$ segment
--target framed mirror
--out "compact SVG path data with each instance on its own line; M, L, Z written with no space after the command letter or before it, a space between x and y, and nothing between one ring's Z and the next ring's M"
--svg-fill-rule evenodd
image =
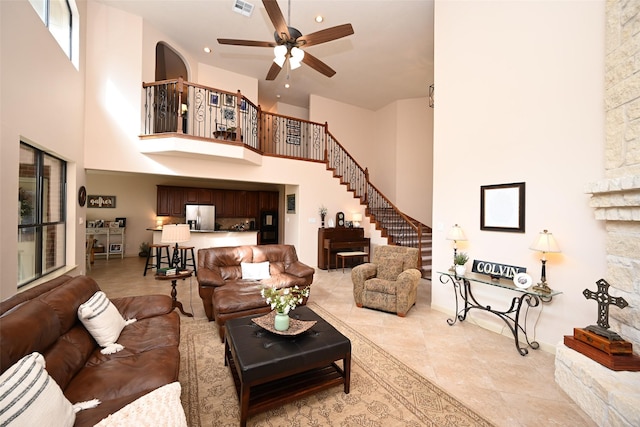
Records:
M516 183L481 186L480 221L480 226L481 230L525 233L525 182Z

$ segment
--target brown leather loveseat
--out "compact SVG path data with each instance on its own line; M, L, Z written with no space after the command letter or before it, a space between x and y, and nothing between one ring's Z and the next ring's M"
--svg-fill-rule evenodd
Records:
M78 317L78 308L101 289L92 278L85 276L63 276L18 294L0 303L0 372L4 372L26 355L37 352L44 356L46 370L59 386L71 404L96 399L102 401L97 407L82 410L76 414L74 426L92 426L147 393L178 380L180 357L178 348L180 336L180 318L173 310L171 298L166 295L150 295L110 299L124 319L138 319L121 330L117 343L125 347L114 354L103 354L100 347Z
M270 312L270 308L260 294L262 287L284 288L298 286L302 288L312 284L315 270L298 260L294 245L246 245L234 247L217 247L198 250L198 272L199 294L202 300L207 317L211 321L215 320L218 325L220 338L224 342L224 323L229 319L260 313ZM243 264L263 264L268 262L268 272L270 277L261 279L251 279L243 278Z

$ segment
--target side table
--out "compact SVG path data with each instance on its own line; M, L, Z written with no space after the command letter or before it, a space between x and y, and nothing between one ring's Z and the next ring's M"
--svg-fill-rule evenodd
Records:
M172 304L173 308L178 308L180 312L184 315L189 317L193 317L193 314L184 311L182 303L177 300L177 280L181 279L185 279L192 276L193 271L189 270L177 272L175 275L155 275L155 280L170 280L172 288L171 295L173 303Z

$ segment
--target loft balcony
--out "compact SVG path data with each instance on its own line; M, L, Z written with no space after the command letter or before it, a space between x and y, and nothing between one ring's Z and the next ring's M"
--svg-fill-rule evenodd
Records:
M148 83L143 83L144 97L144 129L141 137L141 152L186 157L199 157L206 156L217 157L260 165L263 155L278 156L311 161L325 161L325 151L329 137L326 125L264 112L239 92L232 93L187 82L179 79Z

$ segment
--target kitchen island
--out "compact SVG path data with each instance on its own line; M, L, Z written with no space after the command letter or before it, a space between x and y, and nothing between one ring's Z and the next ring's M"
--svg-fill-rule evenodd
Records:
M204 248L249 245L257 245L258 230L235 231L229 230L191 230L191 237L190 241L178 244L181 246L193 246L195 253L197 266L197 254L198 250ZM169 243L171 255L176 242L161 242L162 232L162 227L158 228L148 228L149 231L153 231L153 244Z

